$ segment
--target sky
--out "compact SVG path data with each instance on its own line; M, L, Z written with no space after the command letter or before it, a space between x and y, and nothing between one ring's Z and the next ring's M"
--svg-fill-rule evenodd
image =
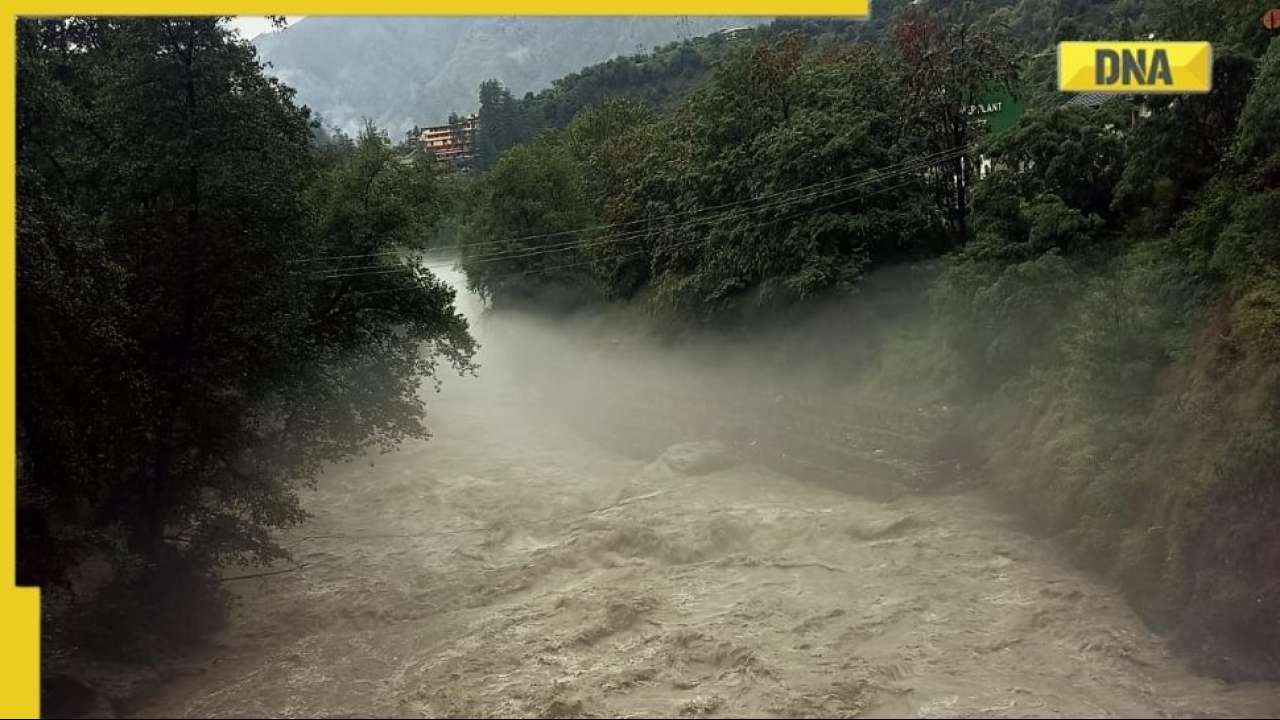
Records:
M250 40L262 33L272 30L270 20L264 16L238 16L229 23L233 28L237 29L244 38ZM286 16L287 21L291 24L305 16Z

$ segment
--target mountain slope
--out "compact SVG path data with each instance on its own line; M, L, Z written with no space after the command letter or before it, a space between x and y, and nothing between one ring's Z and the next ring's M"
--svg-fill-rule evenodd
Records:
M258 36L253 42L271 72L298 91L298 100L320 113L327 123L353 133L366 117L397 135L416 125L443 123L451 112L469 112L477 109L477 88L484 79L497 78L517 96L541 89L565 74L621 54L629 54L684 37L704 35L723 28L759 24L765 18L705 17L580 17L558 18L520 17L309 17L282 31Z

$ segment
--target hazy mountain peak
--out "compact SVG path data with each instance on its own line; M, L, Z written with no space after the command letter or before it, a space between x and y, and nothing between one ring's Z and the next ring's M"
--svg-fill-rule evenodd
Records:
M612 57L646 51L673 40L707 34L723 28L759 24L767 18L643 16L599 17L306 17L282 31L259 36L252 41L272 72L298 91L298 99L320 113L328 123L354 133L367 117L397 136L415 125L444 123L450 112L468 113L478 109L477 88L484 79L497 78L517 96L546 87L558 77Z

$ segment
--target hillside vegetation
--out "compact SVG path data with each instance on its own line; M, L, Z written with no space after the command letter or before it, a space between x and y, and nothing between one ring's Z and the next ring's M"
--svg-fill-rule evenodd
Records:
M869 348L831 360L845 383L901 402L942 401L958 406L977 466L969 470L1087 565L1115 580L1149 624L1167 632L1205 668L1232 678L1280 677L1280 538L1273 519L1280 513L1280 185L1280 44L1257 23L1268 2L1023 2L877 6L877 24L843 34L817 24L772 28L715 51L686 44L634 63L662 67L634 80L618 65L593 68L522 101L498 99L533 120L492 147L491 169L469 189L461 233L468 281L498 307L570 308L623 302L651 313L675 335L699 327L750 330L804 316L825 303L883 310ZM1067 107L1053 88L1052 42L1065 38L1149 36L1214 42L1214 91L1204 96L1122 97L1094 108ZM983 135L964 111L972 100L1002 88L1023 93L1030 109L1013 130ZM912 314L879 299L874 280L891 268L925 278Z
M325 122L354 136L368 119L398 137L415 126L443 124L451 112L467 113L477 110L475 88L483 80L494 77L519 94L539 89L570 71L620 55L652 50L675 39L706 35L722 28L758 24L761 18L707 17L317 17L308 17L279 32L261 35L252 41L271 73L298 92L298 100L322 116Z
M508 148L531 141L541 130L565 128L578 113L606 100L626 98L655 111L672 111L709 76L712 68L737 49L787 34L805 37L819 47L833 47L872 37L884 30L885 20L902 1L891 0L870 19L797 18L777 20L761 27L739 27L731 33L719 32L702 37L674 41L649 51L616 57L553 80L541 91L518 97L506 83L494 76L480 85L479 99L481 167L488 168Z
M264 75L251 47L230 35L218 18L77 18L24 20L18 24L17 219L17 318L19 582L43 586L47 661L71 646L134 660L213 630L226 612L217 568L269 563L288 556L270 531L306 520L297 492L332 462L428 434L418 386L447 366L468 372L475 347L465 319L454 311L452 288L399 256L419 244L442 210L441 178L433 163L405 158L386 137L370 128L356 139L320 140L308 112L294 104L292 91Z

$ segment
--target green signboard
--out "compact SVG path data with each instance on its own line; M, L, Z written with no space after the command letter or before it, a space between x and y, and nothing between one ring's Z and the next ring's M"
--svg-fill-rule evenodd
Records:
M966 110L973 123L989 133L1001 133L1015 126L1025 111L1025 105L1023 99L1005 89L1002 88L979 94Z

